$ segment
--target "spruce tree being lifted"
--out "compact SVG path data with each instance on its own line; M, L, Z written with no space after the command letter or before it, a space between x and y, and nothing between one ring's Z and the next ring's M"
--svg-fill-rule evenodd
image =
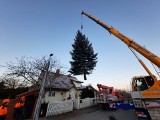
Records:
M71 74L75 75L79 75L84 74L84 80L87 80L86 75L87 74L91 74L93 70L96 65L97 61L97 57L98 53L94 54L94 51L91 43L89 43L88 38L87 39L85 35L84 35L78 30L77 34L74 40L74 43L72 44L73 50L71 51L70 52L73 61L70 61L71 67L69 71Z

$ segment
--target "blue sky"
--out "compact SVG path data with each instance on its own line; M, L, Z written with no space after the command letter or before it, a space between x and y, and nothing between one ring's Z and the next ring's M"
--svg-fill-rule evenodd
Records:
M69 53L72 49L71 45L74 41L77 30L80 29L81 23L83 23L83 34L86 35L93 46L95 53L98 53L98 62L95 69L91 75L87 76L88 80L84 81L84 85L91 84L95 87L97 83L98 83L119 88L126 88L130 86L130 81L133 76L143 75L147 74L130 51L125 44L115 37L111 35L104 29L85 16L81 16L81 11L83 10L96 17L107 24L117 29L121 32L149 50L159 56L160 54L160 13L160 1L158 0L150 1L152 0L0 0L0 56L0 64L3 65L10 61L16 62L16 58L21 58L22 56L31 57L39 57L53 53L58 60L67 67L66 72L70 67L71 56ZM153 68L148 60L140 55L139 56L146 64L153 73L155 73ZM0 75L5 72L4 68L0 68ZM83 81L83 76L76 76L79 80Z

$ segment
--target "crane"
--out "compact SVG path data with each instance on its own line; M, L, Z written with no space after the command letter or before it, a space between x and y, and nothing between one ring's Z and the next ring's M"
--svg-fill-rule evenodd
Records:
M115 107L115 103L119 102L121 100L123 100L118 98L121 98L120 93L118 95L116 91L116 95L115 96L115 92L113 87L105 86L107 85L97 84L97 86L99 90L100 95L96 98L96 101L99 107L103 109L107 109L114 108Z
M83 14L87 16L87 17L91 19L98 24L104 28L111 34L112 34L118 38L128 46L131 50L133 53L133 49L134 50L141 54L142 55L157 66L158 67L160 67L160 57L159 57L153 53L137 43L130 38L121 33L116 29L111 26L110 26L106 24L100 20L91 15L84 11L83 10L81 14ZM152 84L152 86L147 83L145 83L149 86L145 89L154 90L160 90L160 81L157 81L157 79L149 70L143 62L143 61L136 56L138 60L151 77L149 78L151 79L145 82L150 82L154 80L154 84Z
M87 15L86 16L98 24L105 29L111 34L112 34L127 45L136 57L145 70L148 72L149 76L137 76L133 77L132 82L132 90L131 94L135 107L136 113L138 117L144 117L148 119L149 120L154 119L157 117L153 114L152 113L154 112L158 114L160 114L160 80L156 80L158 79L154 76L143 62L135 53L134 50L136 51L146 58L158 67L160 67L160 57L159 57L144 47L140 45L134 41L130 38L121 33L116 29L106 24L100 20L91 15L84 11L83 10L81 14ZM141 82L141 86L139 90L138 82Z
M130 47L132 48L145 57L157 66L160 67L160 58L153 53L148 50L144 47L140 45L134 41L130 38L121 33L117 30L111 26L108 25L104 23L98 19L89 14L84 11L83 10L81 14L83 14L90 18L91 19L104 28L111 34L112 34L118 38Z

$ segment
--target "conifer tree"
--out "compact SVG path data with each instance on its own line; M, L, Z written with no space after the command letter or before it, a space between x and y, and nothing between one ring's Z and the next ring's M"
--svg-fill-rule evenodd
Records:
M86 74L91 74L93 70L96 65L97 61L97 57L98 53L94 54L94 51L92 45L89 41L87 37L78 30L78 31L74 40L74 43L72 44L73 50L71 51L70 52L72 59L72 61L70 61L71 67L69 71L71 74L75 75L79 75L84 74L84 80L88 79L86 78Z

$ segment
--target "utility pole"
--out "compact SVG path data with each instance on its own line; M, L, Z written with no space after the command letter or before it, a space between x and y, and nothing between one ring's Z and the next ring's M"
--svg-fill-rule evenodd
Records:
M50 56L46 65L45 75L44 76L40 89L38 98L34 113L33 120L38 120L40 111L42 97L44 89L45 83L47 77L48 71L50 64L51 56L52 58L53 54L50 54Z

